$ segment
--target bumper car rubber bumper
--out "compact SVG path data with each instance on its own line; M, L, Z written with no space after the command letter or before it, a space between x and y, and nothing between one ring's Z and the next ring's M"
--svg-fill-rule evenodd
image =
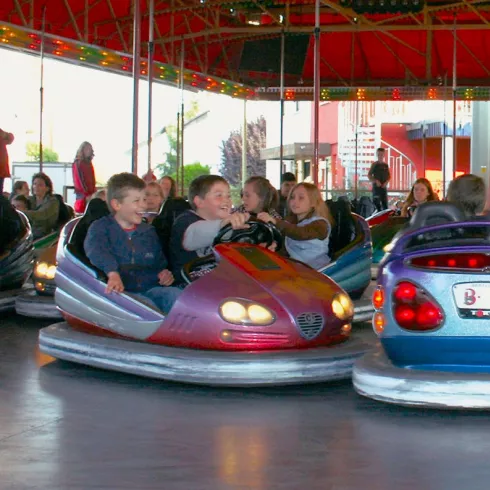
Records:
M17 314L33 318L59 319L63 318L56 306L54 296L44 296L37 294L35 290L31 290L18 296L15 300L15 309Z
M27 291L23 288L18 288L16 289L7 290L3 291L0 291L0 313L16 310L15 309L16 298L20 295Z
M39 332L39 346L41 351L56 358L100 368L118 371L147 377L187 383L220 386L265 386L314 383L350 378L354 361L372 347L369 343L353 338L337 346L310 349L257 352L227 352L186 349L97 336L73 330L65 321L43 329Z
M363 396L387 403L409 406L451 409L490 409L490 373L434 371L397 367L389 359L381 346L378 346L356 362L353 371L353 382L355 390Z

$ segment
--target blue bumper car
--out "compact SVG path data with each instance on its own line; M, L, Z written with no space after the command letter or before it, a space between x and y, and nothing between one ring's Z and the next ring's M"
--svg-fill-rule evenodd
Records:
M373 317L373 327L379 338L379 346L356 363L353 374L354 387L359 394L381 401L403 405L443 408L490 408L490 221L478 220L468 221L457 207L449 203L434 202L425 204L419 208L406 229L393 240L391 250L382 261L373 300L376 311Z

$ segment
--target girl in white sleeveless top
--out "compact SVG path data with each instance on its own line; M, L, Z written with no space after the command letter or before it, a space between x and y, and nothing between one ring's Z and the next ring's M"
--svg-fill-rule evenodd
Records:
M286 220L275 218L266 213L259 213L258 218L266 222L273 222L286 237L285 243L286 249L290 257L303 262L318 270L326 266L331 260L328 254L332 219L328 209L317 187L309 183L300 183L293 188L288 199L288 207L290 214Z

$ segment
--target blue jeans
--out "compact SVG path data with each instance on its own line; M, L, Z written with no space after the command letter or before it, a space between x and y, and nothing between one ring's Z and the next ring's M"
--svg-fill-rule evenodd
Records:
M173 305L182 292L179 288L173 287L169 287L157 286L142 293L135 294L143 298L147 301L149 300L154 306L161 310L165 313L169 313Z

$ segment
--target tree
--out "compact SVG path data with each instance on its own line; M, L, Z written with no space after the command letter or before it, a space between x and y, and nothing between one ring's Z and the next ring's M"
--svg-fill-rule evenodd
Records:
M265 176L266 170L266 162L260 159L260 150L266 147L266 119L261 115L257 120L247 123L247 176ZM221 149L222 153L220 171L223 176L232 186L236 186L240 184L242 179L242 134L240 130L235 130L230 132L228 139L222 142Z
M168 175L172 175L176 174L177 160L177 124L168 124L163 131L167 135L169 146L169 151L164 154L164 161L156 165L155 169L161 176ZM199 109L197 101L192 101L188 110L184 114L184 125L199 114Z
M211 170L209 166L201 165L198 161L191 164L185 165L184 170L184 195L187 195L189 186L192 181L196 178L202 175L209 175ZM173 177L172 178L176 179L176 172L175 172L169 176Z
M39 143L30 142L26 144L26 155L28 161L39 162L40 160L40 150L39 152L40 147ZM43 146L43 162L59 162L59 154L49 147Z

